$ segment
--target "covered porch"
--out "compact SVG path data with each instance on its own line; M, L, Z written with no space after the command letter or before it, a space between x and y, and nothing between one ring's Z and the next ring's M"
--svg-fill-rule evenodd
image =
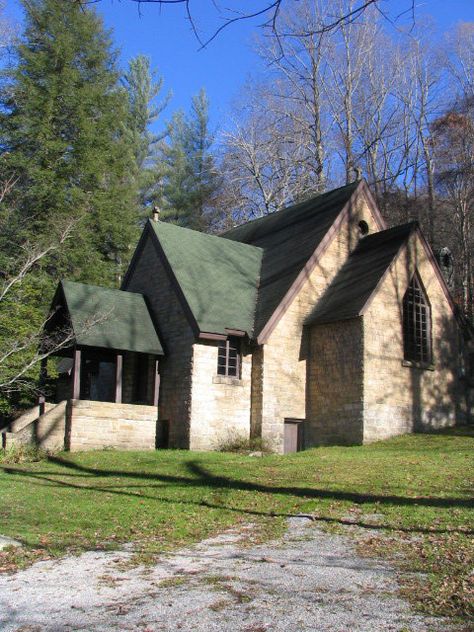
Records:
M8 441L34 443L49 449L83 450L110 447L122 449L153 449L157 447L158 411L160 388L160 358L165 354L144 297L140 294L72 282L61 282L56 291L45 333L45 339L66 340L42 363L41 382L50 384L49 395L56 403L40 403L38 414L10 429ZM55 360L54 379L48 378L49 363Z
M55 354L61 357L57 364L57 374L55 398L57 402L69 399L158 406L160 381L159 360L163 353L163 349L144 298L141 294L71 282L60 282L52 304L52 316L48 323L49 333L62 332L71 342ZM48 368L46 358L42 368L42 379L47 380Z

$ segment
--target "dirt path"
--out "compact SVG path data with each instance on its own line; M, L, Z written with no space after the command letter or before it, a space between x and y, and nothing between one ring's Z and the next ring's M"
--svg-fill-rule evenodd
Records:
M77 557L39 563L12 576L0 576L0 631L5 632L55 632L72 630L103 631L129 630L145 632L171 631L196 632L228 631L237 632L312 631L325 632L388 631L407 632L449 630L448 622L415 615L406 603L395 596L398 586L394 569L386 562L358 557L349 538L325 534L304 518L290 519L288 532L281 540L252 547L241 547L245 537L245 529L237 533L229 532L168 556L151 568L121 569L121 564L131 556L129 552L90 552Z

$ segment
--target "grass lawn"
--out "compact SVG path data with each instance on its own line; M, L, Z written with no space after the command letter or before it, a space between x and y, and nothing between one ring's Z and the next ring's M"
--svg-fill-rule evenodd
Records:
M361 551L389 556L402 552L406 569L424 571L428 575L421 588L406 584L407 593L418 592L420 605L431 612L464 616L474 614L472 574L473 559L474 505L471 485L474 472L474 428L460 428L434 435L409 435L364 447L318 448L292 455L255 458L246 455L176 451L136 452L101 451L85 453L63 453L39 462L10 465L0 463L0 533L20 540L26 544L25 550L0 553L0 570L8 570L37 558L94 548L113 547L122 542L138 542L142 561L170 548L199 540L224 528L243 522L255 523L255 538L270 537L282 531L287 515L303 512L313 514L322 526L347 530L347 523L357 523Z

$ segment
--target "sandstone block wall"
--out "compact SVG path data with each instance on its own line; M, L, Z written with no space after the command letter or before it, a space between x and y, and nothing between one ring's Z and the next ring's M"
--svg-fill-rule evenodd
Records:
M378 231L377 224L368 206L362 198L354 204L348 219L341 226L324 254L288 308L264 346L264 356L262 386L261 420L252 422L257 428L260 424L262 436L279 452L283 452L284 418L307 419L307 387L309 340L309 332L303 330L303 324L324 292L357 244L360 236L358 224L362 219L368 224L370 233ZM313 390L318 385L311 385Z
M264 355L264 346L254 346L252 350L251 388L250 415L250 437L257 438L262 436L262 418L263 396L263 377Z
M128 450L146 450L155 448L155 440L157 416L156 407L150 406L112 403L83 400L70 400L68 404L66 438L66 448L72 451L77 451L94 449L113 448Z
M248 438L250 434L250 412L252 357L249 350L242 345L242 362L240 379L217 376L218 342L210 341L194 345L193 350L192 396L191 418L190 450L210 450L218 448L223 442L234 436L244 437Z
M362 444L363 440L364 408L364 340L362 318L358 318L345 321L311 327L311 357L308 373L308 404L305 436L307 446L326 445Z
M129 277L126 289L142 293L148 298L148 304L160 335L166 355L160 362L161 385L160 391L159 420L169 422L169 439L170 447L189 448L190 436L191 382L194 335L175 290L151 240L149 236L136 266Z
M56 405L47 404L47 411L40 417L33 417L26 423L22 423L12 424L11 428L12 432L6 433L4 440L7 447L18 444L23 445L35 445L46 450L56 451L64 449L66 421L66 414L67 402L63 401Z
M459 347L459 331L448 301L417 236L413 234L408 245L390 271L364 316L365 342L365 370L364 443L407 432L440 428L454 424L461 414L459 408L462 398L458 377ZM433 370L403 366L402 300L416 267L419 273L431 305L433 354Z

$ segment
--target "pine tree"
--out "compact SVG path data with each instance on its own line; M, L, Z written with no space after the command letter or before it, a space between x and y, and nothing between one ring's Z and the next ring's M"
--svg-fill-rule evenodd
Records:
M168 142L162 147L161 163L158 167L162 169L162 193L163 219L198 230L210 230L216 214L215 197L220 185L220 178L216 168L214 155L212 151L214 137L209 128L209 103L205 91L201 90L199 94L193 98L190 115L186 116L181 112L175 114L169 127Z
M73 239L49 272L53 274L102 283L114 282L135 239L137 210L136 167L132 143L127 132L128 102L126 92L120 85L115 53L112 49L111 38L94 11L73 0L23 0L26 24L24 35L16 50L16 64L8 71L9 83L3 93L3 111L0 121L1 144L4 151L8 152L6 161L9 172L18 177L16 206L30 234L48 234L53 227L70 220L78 221Z
M165 95L163 99L157 102L157 98L161 95L163 84L163 78L151 71L149 58L141 54L129 61L128 71L124 74L122 82L127 91L129 103L129 111L127 125L134 148L134 153L138 172L140 205L143 211L150 205L150 199L153 195L153 186L155 182L156 171L153 167L153 161L157 148L157 144L164 136L152 132L150 127L158 118L166 106L170 98L170 94Z

